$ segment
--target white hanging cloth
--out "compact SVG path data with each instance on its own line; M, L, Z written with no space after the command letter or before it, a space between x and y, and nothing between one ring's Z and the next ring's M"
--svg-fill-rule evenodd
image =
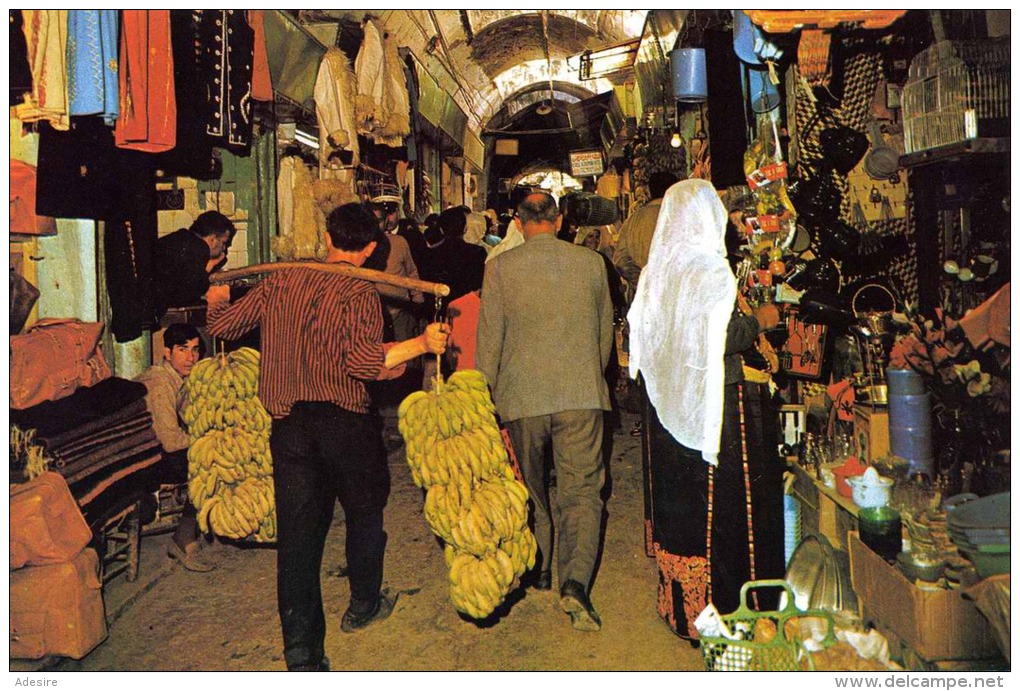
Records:
M632 376L642 373L649 399L665 429L683 446L701 451L705 461L717 466L723 418L724 356L727 328L736 298L736 281L726 259L724 236L728 215L711 183L693 178L673 185L665 195L650 248L648 263L642 272L628 317L630 328L629 370Z
M358 133L372 138L376 143L393 147L403 146L403 140L410 132L409 98L402 66L394 39L385 35L384 29L376 19L369 19L364 24L364 38L354 65L357 82L357 95L355 100L356 126Z
M319 130L319 145L320 179L339 179L350 183L353 192L354 169L360 161L360 153L356 132L355 105L355 75L346 56L338 48L329 48L320 65L314 89L314 97ZM353 160L345 166L337 155L341 150L353 153Z

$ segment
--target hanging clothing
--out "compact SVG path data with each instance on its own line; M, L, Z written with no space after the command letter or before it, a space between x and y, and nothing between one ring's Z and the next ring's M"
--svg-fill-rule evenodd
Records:
M111 200L112 207L105 220L104 243L106 262L106 282L112 313L110 328L116 340L122 342L133 340L156 324L154 300L155 249L158 232L155 180L156 176L155 157L148 153L113 147L114 177L115 188L106 194Z
M319 230L321 213L317 206L313 191L313 178L299 156L286 156L281 160L277 188L278 236L272 239L271 248L279 260L289 261L307 259L324 260L326 253L325 241Z
M251 97L255 100L264 101L273 101L274 97L264 29L264 10L247 10L247 20L254 33L254 42Z
M25 102L25 94L32 92L32 73L28 58L28 48L24 28L24 20L21 10L9 10L9 53L10 75L9 91L10 95L10 105L14 106Z
M67 130L70 126L68 100L66 61L68 10L22 10L28 58L32 76L32 90L15 109L15 117L25 123L48 121L57 130Z
M723 356L727 327L736 297L736 281L727 261L724 238L728 214L711 184L702 180L688 180L671 187L664 198L651 244L648 264L642 272L628 319L630 326L630 376L642 372L649 398L666 429L684 446L700 450L706 462L716 465L721 433L724 377Z
M118 147L153 153L168 151L176 145L177 119L176 95L174 89L174 68L170 29L170 12L166 10L124 10L121 40L120 84L121 106L115 132Z
M177 108L177 145L164 156L160 166L169 173L204 179L217 179L221 172L219 162L213 158L212 147L224 147L241 156L248 155L252 138L251 98L254 45L254 31L245 19L243 10L193 10L170 12L175 95Z
M242 10L192 10L192 36L197 36L201 44L198 58L199 68L203 76L211 79L206 85L209 98L205 130L218 146L241 149L237 153L246 154L251 143L252 129L251 95L254 46L254 31L247 22Z
M10 220L9 229L11 233L34 235L54 235L57 231L54 218L36 215L36 168L20 160L10 159Z
M364 38L353 68L357 77L356 118L357 133L368 137L378 144L394 147L403 146L403 140L410 132L410 104L402 63L397 52L395 40L389 37L377 20L370 19L364 23Z
M377 143L392 147L403 147L403 141L410 133L410 108L409 97L403 65L398 53L395 36L385 33L384 38L385 75L384 110L386 115L376 139Z
M314 88L314 98L319 129L319 143L320 179L333 178L348 182L354 190L354 168L360 161L360 151L356 133L355 110L356 79L346 56L339 48L329 48L320 64Z
M107 217L114 208L112 197L116 183L115 173L113 131L98 116L84 116L71 119L69 129L63 132L46 121L39 126L39 142L36 213L57 218L77 218L100 219Z
M117 10L69 10L68 14L67 45L68 90L70 115L101 115L107 125L113 126L118 117L119 109L118 62L117 47L118 25Z
M375 20L369 19L363 23L364 34L361 46L354 63L354 70L357 78L356 93L356 114L357 134L370 136L376 128L378 122L382 120L383 94L385 79L383 38L381 29Z

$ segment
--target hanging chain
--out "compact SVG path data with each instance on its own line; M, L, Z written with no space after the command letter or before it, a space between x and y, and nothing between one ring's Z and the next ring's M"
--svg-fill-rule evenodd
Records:
M443 382L442 369L442 355L437 353L436 358L437 367L435 381L437 382L435 387L437 391L442 391ZM442 296L437 293L435 296L435 308L432 323L436 323L440 322L440 317L442 310Z

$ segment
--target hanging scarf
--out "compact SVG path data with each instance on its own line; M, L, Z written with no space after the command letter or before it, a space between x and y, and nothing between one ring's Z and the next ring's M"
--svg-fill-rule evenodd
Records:
M671 187L665 195L650 248L648 265L642 271L628 319L630 326L630 374L642 373L648 396L665 428L684 446L701 451L705 461L717 466L723 417L724 377L724 355L727 327L736 296L736 282L726 259L724 237L728 215L711 184L702 180L686 180Z

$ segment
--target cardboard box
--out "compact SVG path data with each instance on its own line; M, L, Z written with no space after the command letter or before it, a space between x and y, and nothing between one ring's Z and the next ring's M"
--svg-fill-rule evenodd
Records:
M84 549L69 563L48 566L28 567L10 573L10 658L39 659L47 655L57 655L80 660L107 637L107 631L101 585L98 576L99 562L96 550Z
M964 599L960 591L945 589L928 591L918 588L899 571L865 545L856 532L848 536L851 565L851 581L859 601L863 620L872 622L883 634L894 636L925 660L929 661L989 659L1000 655L991 626L971 601Z

